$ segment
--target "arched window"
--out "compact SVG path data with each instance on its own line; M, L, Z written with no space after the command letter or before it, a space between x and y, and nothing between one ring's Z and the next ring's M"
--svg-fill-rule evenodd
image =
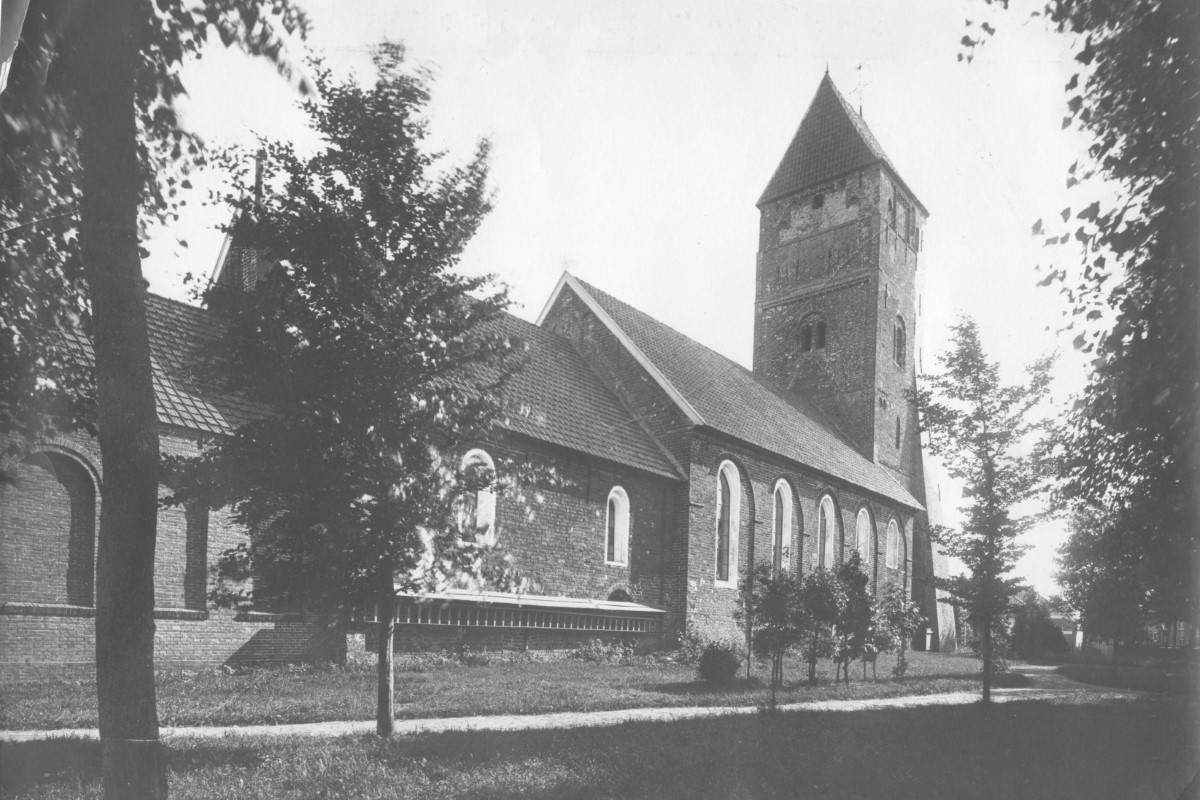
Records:
M790 548L792 533L793 504L790 488L786 481L780 479L775 486L773 496L772 537L772 566L776 571L789 570L791 561Z
M893 569L899 569L901 565L901 543L899 526L894 518L889 520L886 531L886 567Z
M899 416L895 417L894 436L894 444L895 448L899 449L901 445L901 424Z
M889 198L888 205L889 225L894 229L896 225L896 208L894 199Z
M96 518L96 483L92 472L79 460L55 449L33 453L21 463L13 465L11 480L0 484L0 602L9 601L92 606L94 601Z
M824 569L834 569L839 562L840 550L838 539L838 526L836 509L833 499L830 495L825 495L820 502L818 513L819 566Z
M904 321L901 317L897 317L894 324L893 351L894 362L902 367L906 364L906 329Z
M826 345L826 324L824 320L818 319L814 325L813 344L815 349L824 349Z
M869 510L865 506L859 510L856 519L856 546L861 558L864 567L870 563L873 557L874 541L874 529Z
M801 352L807 352L811 351L813 342L813 332L811 324L806 323L801 326L800 337L800 346Z
M819 209L823 207L824 203L824 196L822 193L818 193L812 197L812 209Z
M628 563L628 551L630 524L629 501L625 490L619 486L614 486L608 496L606 508L606 529L605 562L611 564L624 565Z
M736 586L737 544L737 537L740 525L741 490L738 469L732 462L723 461L718 471L717 506L715 581L718 585Z
M488 453L480 449L473 449L466 454L462 460L461 469L466 479L477 488L465 493L461 501L459 520L461 529L468 534L472 534L479 543L496 544L496 498L495 487L496 475L494 462Z

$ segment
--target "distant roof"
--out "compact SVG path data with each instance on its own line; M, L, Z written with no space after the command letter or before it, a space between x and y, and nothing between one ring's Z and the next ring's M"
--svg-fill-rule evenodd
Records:
M679 471L661 447L567 341L553 332L506 313L492 323L499 331L524 341L529 347L528 358L523 368L512 376L504 391L508 409L502 426L510 431L577 451L672 478L681 478Z
M849 104L826 72L790 144L758 202L760 206L771 201L873 164L883 163L902 184L904 183L863 119Z
M505 390L509 410L500 426L515 433L667 477L682 478L673 461L567 342L553 333L506 313L488 325L529 345L529 359L523 368L514 374ZM215 351L225 331L220 317L208 310L152 294L146 294L146 309L157 411L160 422L200 432L226 436L245 423L269 413L268 407L219 387L200 383L194 366L203 355ZM72 336L72 345L87 361L94 363L90 341L82 335Z
M599 307L601 321L617 329L614 333L627 339L640 355L647 360L654 375L696 425L705 426L857 486L911 508L922 509L922 504L883 467L864 457L834 431L822 413L800 400L793 404L774 392L749 370L618 299L568 274L561 285L570 286L585 303Z

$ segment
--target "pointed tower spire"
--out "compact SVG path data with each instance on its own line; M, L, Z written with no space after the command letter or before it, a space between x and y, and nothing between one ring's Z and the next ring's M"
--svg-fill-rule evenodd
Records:
M880 145L863 120L837 88L830 75L826 72L787 150L758 202L759 206L808 187L878 162L885 163L892 172L896 172Z

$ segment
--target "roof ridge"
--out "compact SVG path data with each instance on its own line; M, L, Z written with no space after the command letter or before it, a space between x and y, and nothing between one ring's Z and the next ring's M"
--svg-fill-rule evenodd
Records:
M599 293L641 315L674 334L715 355L769 392L790 405L801 413L814 417L812 420L843 441L847 446L854 447L853 443L838 427L832 418L822 409L806 397L803 405L797 404L792 396L780 392L763 377L744 365L719 351L707 346L698 340L611 294L592 285L581 279L575 279L587 289Z

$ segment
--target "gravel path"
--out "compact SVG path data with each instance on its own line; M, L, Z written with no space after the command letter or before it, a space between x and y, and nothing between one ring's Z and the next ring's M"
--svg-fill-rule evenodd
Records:
M610 726L633 722L673 721L756 714L760 711L758 706L672 707L518 715L498 715L400 720L395 721L395 735L407 736L432 733L471 731L497 732ZM162 739L206 739L250 737L307 737L328 738L373 733L374 721L337 721L296 724L161 728ZM1145 694L1137 691L1101 688L1077 682L1056 673L1030 669L1034 683L1030 688L993 689L993 701L1000 703L1032 700L1076 704L1087 704L1131 700ZM810 701L778 705L783 712L818 711L849 711L937 706L969 705L978 701L979 692L952 692L869 699ZM60 739L93 740L99 738L96 729L60 729L40 731L0 731L0 744Z

